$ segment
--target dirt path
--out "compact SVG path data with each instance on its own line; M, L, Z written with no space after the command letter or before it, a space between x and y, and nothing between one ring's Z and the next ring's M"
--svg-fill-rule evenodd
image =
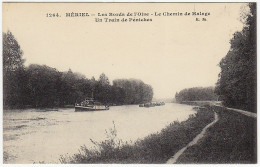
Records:
M207 129L211 126L215 124L219 119L217 114L215 112L215 120L209 124L205 127L203 129L200 134L199 134L188 144L183 148L177 152L174 156L167 161L166 164L174 164L176 162L180 155L182 155L185 150L189 147L196 144L204 135L205 134Z
M214 106L221 107L222 107L228 110L240 113L253 118L257 118L257 114L255 113L250 112L238 109L231 108L220 106L222 105L216 105Z

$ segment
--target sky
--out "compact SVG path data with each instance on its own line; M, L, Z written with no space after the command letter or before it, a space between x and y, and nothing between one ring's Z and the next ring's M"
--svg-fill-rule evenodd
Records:
M138 4L130 3L22 3L5 3L3 6L3 32L11 31L20 45L24 53L23 58L26 59L25 65L36 64L46 65L55 68L60 71L66 71L70 69L74 72L78 72L83 74L88 78L94 77L98 78L101 73L105 73L108 77L111 83L115 79L123 78L128 79L132 78L139 79L152 86L154 91L154 98L173 98L175 94L184 88L214 86L217 81L220 70L218 64L222 58L226 55L230 47L229 42L234 32L242 30L243 26L239 19L241 8L246 4L238 3L144 3ZM163 16L159 17L151 16L153 22L109 22L95 22L94 17L71 18L65 17L65 13L74 12L104 13L115 12L140 12L153 13L168 12L172 13L181 12L210 12L209 16L203 16L208 21L194 21L198 18L202 18L202 16ZM58 18L45 17L47 13L58 13L62 16ZM139 18L148 18L144 16Z

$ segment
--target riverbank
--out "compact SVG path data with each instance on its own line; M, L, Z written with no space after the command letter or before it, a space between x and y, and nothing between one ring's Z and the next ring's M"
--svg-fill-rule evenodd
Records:
M96 147L91 149L87 148L84 146L81 147L79 153L77 153L72 156L61 156L60 161L62 163L134 163L132 164L141 163L154 163L152 164L165 163L169 159L182 148L184 147L191 141L201 132L204 127L214 120L214 112L208 110L198 111L194 116L190 116L188 120L181 122L175 121L162 130L158 133L152 134L148 136L141 140L139 140L134 143L129 143L121 141L116 138L116 128L109 130L111 131L107 134L108 138L107 140L100 142L96 142L92 141Z
M219 116L219 121L215 125L208 129L204 138L195 145L188 148L179 158L176 163L182 164L187 163L200 163L204 164L227 163L242 163L249 164L257 162L257 119L232 111L218 107L210 107L212 111L216 111Z
M13 164L19 164L24 163L29 164L43 162L47 164L51 163L52 164L60 163L59 159L61 154L62 155L77 153L79 148L85 144L89 148L96 146L89 140L91 139L94 141L103 141L107 139L105 131L113 127L113 120L116 126L117 137L129 143L133 141L132 143L139 139L143 139L150 134L159 132L173 121L178 120L182 122L188 119L190 114L195 114L197 111L192 110L192 106L171 103L167 103L166 105L158 107L143 108L136 105L113 106L109 110L97 112L75 112L74 108L59 109L59 111L45 112L37 109L21 110L11 110L3 113L3 151L7 153L4 163Z

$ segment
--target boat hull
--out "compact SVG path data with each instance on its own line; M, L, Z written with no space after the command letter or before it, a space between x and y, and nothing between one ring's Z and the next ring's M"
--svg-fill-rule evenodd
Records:
M88 107L80 106L75 106L75 110L76 112L89 111L96 111L109 110L109 107L101 106Z

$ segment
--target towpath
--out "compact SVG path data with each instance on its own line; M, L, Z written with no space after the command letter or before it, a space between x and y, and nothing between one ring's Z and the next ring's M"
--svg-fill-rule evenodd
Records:
M174 164L176 162L180 155L182 155L185 150L189 147L194 145L203 137L206 132L207 129L216 123L219 119L217 113L215 113L215 120L209 124L205 127L203 129L200 134L197 135L193 140L180 150L171 158L165 163L168 164Z
M255 113L250 112L238 109L231 108L220 106L222 105L215 105L215 106L224 108L225 109L232 111L237 112L242 114L253 118L257 118L257 114Z
M171 164L176 163L176 162L180 155L182 155L185 150L189 147L196 144L204 135L205 134L207 129L211 126L215 124L219 119L217 114L215 112L215 120L209 124L207 126L203 128L202 132L195 137L191 142L180 150L171 158L165 163L167 164ZM257 118L257 114L255 113L250 112L238 109L230 108L222 106L217 104L212 104L215 106L223 108L231 111L240 113L242 114L256 119Z

